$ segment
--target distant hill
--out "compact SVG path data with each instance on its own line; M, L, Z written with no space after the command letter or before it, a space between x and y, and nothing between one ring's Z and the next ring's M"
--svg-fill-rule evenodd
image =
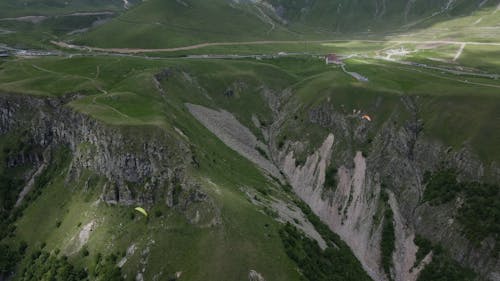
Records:
M123 9L124 2L121 0L26 0L22 1L12 0L4 0L0 2L0 18L45 15L54 15L68 13L78 11L114 10L118 10ZM139 1L135 0L129 2L134 3Z
M282 39L294 37L256 5L249 3L235 3L224 0L203 1L199 0L174 1L152 0L143 3L107 24L76 40L91 45L106 47L146 47L155 48L187 45L210 41L228 41L258 40L275 38Z
M298 23L313 27L317 27L339 32L382 31L389 31L419 25L427 25L459 16L467 16L477 10L490 8L498 4L493 1L461 0L398 0L394 1L378 0L373 1L359 0L335 0L331 1L321 0L302 0L298 1L276 0L270 0L269 2L284 19L292 23Z
M156 48L175 47L207 42L269 40L332 39L362 37L374 37L379 38L390 34L420 31L434 26L439 23L453 20L453 26L468 27L485 14L491 15L487 26L496 26L498 23L493 14L499 4L499 1L443 0L385 1L337 0L331 1L321 0L311 1L307 0L289 1L281 0L259 1L239 1L217 0L212 1L192 0L165 1L159 0L151 0L142 3L107 24L79 37L72 38L76 43L103 47ZM467 19L464 23L458 22L463 18Z

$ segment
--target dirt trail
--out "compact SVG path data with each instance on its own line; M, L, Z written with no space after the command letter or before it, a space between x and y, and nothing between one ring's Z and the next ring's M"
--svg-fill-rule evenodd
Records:
M61 75L61 73L56 72L40 67L34 64L32 64L32 67L40 71L45 72L50 74Z
M43 16L21 16L23 17L7 18L1 18L0 21L15 21L26 22L30 22L35 24L43 21L47 19L49 17Z
M93 97L92 102L94 105L99 106L105 107L113 111L121 116L130 120L131 120L135 119L128 115L109 105L97 102L96 98L98 97L97 96ZM96 80L100 74L100 67L99 64L96 68L96 78L94 79L83 76L75 75L69 75L72 76L86 79L95 84L96 89L100 91L103 95L107 95L108 93L107 91L103 89L97 84ZM32 67L38 70L48 73L59 75L66 75L46 69L33 64Z
M69 17L72 16L106 16L106 15L110 16L115 14L114 12L108 11L102 11L98 12L79 12L68 14L62 15L58 15L61 16ZM54 16L57 17L59 17L58 16Z
M270 40L262 41L232 42L220 42L202 43L188 46L169 48L159 48L155 49L145 48L103 48L70 44L62 41L51 41L52 44L62 48L79 50L84 51L110 52L114 53L127 54L162 52L171 52L193 50L207 47L222 46L254 45L283 44L303 44L304 42L313 43L327 43L346 42L350 40L344 39L346 40L314 40L308 41L303 40L281 41L274 41ZM353 40L358 42L373 43L389 43L412 44L443 44L460 45L464 44L486 46L500 46L500 42L471 42L440 40L427 41L407 40Z
M259 7L257 5L256 8L259 11L260 15L261 16L258 16L263 22L270 25L271 26L267 33L269 34L270 33L275 30L276 26L276 25L272 19Z
M463 51L466 46L466 43L462 43L459 49L453 59L453 61L455 61L459 59Z

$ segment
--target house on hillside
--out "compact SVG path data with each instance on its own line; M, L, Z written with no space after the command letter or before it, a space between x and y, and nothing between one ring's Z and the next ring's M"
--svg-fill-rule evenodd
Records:
M325 62L327 65L330 64L342 64L342 61L340 57L339 57L335 54L329 54L325 56Z

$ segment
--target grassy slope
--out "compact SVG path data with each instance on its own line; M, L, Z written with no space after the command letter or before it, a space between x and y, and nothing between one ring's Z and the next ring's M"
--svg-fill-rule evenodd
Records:
M106 0L102 1L92 0L73 0L69 1L61 0L29 0L23 1L9 0L0 1L0 18L17 17L25 16L52 15L65 14L80 11L91 11L114 10L118 10L122 8L123 4L121 0Z
M67 36L70 32L91 27L95 24L102 24L105 19L113 15L71 15L75 13L110 12L118 14L125 10L123 6L123 1L119 0L106 0L102 1L90 0L72 0L68 1L58 0L30 0L24 1L6 0L0 2L0 42L12 47L38 49L52 49L50 41L58 38ZM31 16L45 16L44 20L37 22L10 20L4 20L20 17L29 17ZM139 1L138 0L127 1L132 5Z
M448 10L444 9L450 3L446 0L425 0L412 2L410 5L408 1L392 1L388 3L382 3L378 1L351 1L347 0L321 1L301 1L271 0L274 5L284 7L284 17L290 20L292 26L307 26L313 31L320 30L330 32L335 32L339 35L344 34L358 34L362 36L374 36L385 33L412 31L425 30L441 22L457 19L448 26L456 27L469 27L476 19L468 24L470 14L483 16L493 11L497 4L492 2L486 3L480 8L472 1L462 0L454 1ZM498 24L498 19L489 18L494 22L489 22L490 26ZM488 26L487 18L482 24ZM463 24L457 25L460 21ZM460 20L465 17L465 21Z
M109 23L86 34L72 38L78 44L103 47L154 48L165 48L192 45L207 42L270 40L336 39L348 36L352 38L362 38L430 40L456 40L492 42L498 39L498 20L495 3L488 3L480 9L468 1L458 1L452 10L443 12L442 7L446 6L447 1L418 1L405 18L404 13L407 1L392 2L388 4L383 15L376 15L377 8L375 2L363 3L341 0L334 1L317 1L312 4L298 1L291 3L272 2L285 7L285 18L289 19L287 26L275 21L275 28L271 29L271 24L262 18L261 12L254 7L246 4L230 5L225 1L218 0L208 3L198 0L185 1L186 6L178 2L153 0L142 4ZM379 6L379 14L383 10Z
M28 241L30 251L34 250L46 241L48 251L58 248L76 263L88 266L93 257L99 252L104 253L125 251L130 245L135 244L138 250L129 259L123 271L129 276L133 276L143 268L140 264L141 252L149 247L150 252L144 278L151 279L160 272L170 275L181 270L186 280L240 280L245 278L251 268L274 280L299 280L293 265L284 254L277 232L278 225L269 217L257 211L232 185L217 185L220 192L216 198L222 208L223 223L219 226L210 228L199 228L191 225L179 214L162 206L154 207L163 213L162 217L151 216L148 222L141 215L131 219L132 207L117 207L95 204L104 181L97 181L90 191L82 192L88 173L78 181L64 185L64 173L55 178L49 186L45 188L41 196L26 209L23 216L18 222L16 239ZM73 253L75 242L70 239L78 235L83 226L93 220L99 224L91 234L88 246L90 254L88 258L81 259L80 253ZM56 227L56 221L62 221L60 227Z
M432 21L424 28L413 30L404 36L393 36L402 39L406 39L411 38L417 40L457 40L466 41L489 42L498 42L500 34L498 27L500 23L499 18L499 12L497 6L486 6L472 13L463 14L453 17L448 17L444 19ZM495 3L489 3L493 5Z
M160 48L182 46L206 42L235 41L244 41L271 38L285 38L290 37L279 27L270 33L271 25L257 16L258 11L250 7L243 6L233 7L223 0L209 1L193 0L184 2L189 6L183 6L181 2L153 0L145 2L109 23L79 38L76 42L93 46L110 47L121 47L125 46L131 48L137 47ZM126 33L122 32L127 29Z
M293 264L286 256L279 239L277 223L248 202L239 190L240 185L264 189L273 187L253 165L229 149L192 118L183 108L181 101L170 100L168 119L175 119L175 124L187 135L198 155L201 166L193 175L199 177L209 193L213 195L222 211L223 224L218 227L203 229L191 226L176 212L160 207L166 216L162 218L152 218L147 224L138 218L131 222L129 218L131 208L120 208L94 204L104 182L97 182L94 188L95 193L85 193L81 191L88 175L84 175L80 181L64 185L64 171L57 175L38 200L31 204L18 224L18 239L29 241L30 250L45 241L49 250L59 248L67 253L73 247L70 238L77 234L81 227L93 219L97 220L101 226L96 229L89 242L90 258L81 260L79 254L72 257L77 262L88 263L98 251L122 251L135 242L142 251L149 245L151 252L145 278L150 279L159 272L169 274L179 271L183 271L183 278L194 280L244 280L250 269L255 269L271 280L298 280L298 276ZM123 95L112 93L110 99L114 106L128 115L136 117L150 113L145 110L138 112L138 108L147 108L156 116L164 115L162 111L137 102L132 106L129 99L122 99ZM64 68L66 72L75 75L88 76L87 71L92 71L91 62L104 62L97 59L77 64L77 68L65 68L66 64L59 65L57 61L46 59L40 62L44 68ZM115 124L139 124L122 118L121 122L108 116L105 112L93 112L84 99L73 105L105 121ZM124 271L131 277L139 270L140 249L137 254L131 258ZM129 80L125 78L125 82L110 83L110 90L126 87L131 91ZM146 99L150 93L144 85L135 85L144 96L138 96ZM110 82L115 82L112 78L105 78L107 74L103 65L101 79ZM115 67L120 68L119 59L114 59ZM57 220L63 222L59 228L54 227ZM96 100L96 102L106 104L106 98ZM142 79L151 83L151 76ZM204 180L209 177L215 185ZM134 59L127 65L132 68ZM71 78L68 83L65 87L71 87ZM154 97L150 96L147 101L154 101ZM168 129L164 122L161 128ZM152 240L156 241L154 245L150 244Z
M0 30L9 31L0 36L2 43L12 47L19 48L44 50L47 49L53 49L53 45L49 42L52 40L57 40L58 37L65 37L72 32L81 31L98 23L103 23L114 15L108 14L106 15L67 16L55 16L49 17L40 22L34 23L27 21L22 21L10 20L0 21Z

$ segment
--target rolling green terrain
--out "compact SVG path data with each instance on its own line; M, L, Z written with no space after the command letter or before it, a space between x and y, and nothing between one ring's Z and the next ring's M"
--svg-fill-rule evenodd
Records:
M480 7L470 1L420 1L413 3L405 1L394 1L387 5L385 1L357 2L339 0L334 2L324 1L283 1L257 2L257 4L235 3L228 1L214 1L210 2L194 0L182 2L176 1L158 1L152 0L144 3L107 24L73 40L76 44L108 48L114 47L131 48L167 48L191 45L208 42L222 42L268 40L327 40L343 38L369 38L385 40L394 37L405 40L444 40L498 42L498 33L497 6L491 1ZM124 33L118 31L125 26L129 31ZM406 37L399 37L402 33Z
M7 0L0 3L0 18L7 18L31 16L44 16L66 14L72 13L74 12L89 11L116 10L121 8L123 4L122 1L114 0L99 1L87 0L80 0L64 1L60 0L48 1L36 1L34 0L22 1Z
M289 1L163 0L133 1L7 1L0 3L0 55L0 89L0 280L262 280L305 281L338 280L412 281L437 280L497 280L499 258L500 98L500 3L469 1ZM339 56L339 64L325 64L325 53ZM135 206L146 209L147 217L134 210Z

